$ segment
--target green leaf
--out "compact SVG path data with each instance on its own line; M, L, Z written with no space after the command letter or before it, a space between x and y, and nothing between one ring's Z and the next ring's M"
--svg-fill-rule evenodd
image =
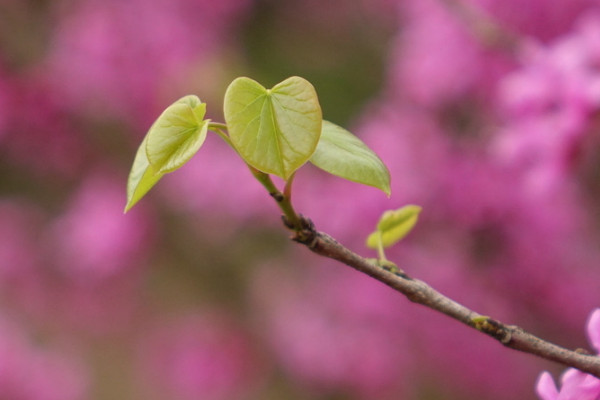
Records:
M167 108L158 118L151 127L137 151L129 176L127 186L127 201L125 212L129 210L156 184L165 173L174 171L180 167L196 153L206 138L209 120L203 120L207 104L201 103L197 96L189 95L180 99Z
M127 203L124 211L127 212L154 186L163 175L162 173L158 172L149 164L146 152L147 136L146 136L139 147L136 154L131 171L130 172L127 184Z
M389 196L391 192L390 185L390 175L388 169L374 152L370 149L357 137L348 131L328 121L323 121L321 136L316 150L309 161L314 165L332 174L348 180L378 188Z
M224 114L231 141L238 152L249 165L265 173L277 175L287 180L291 175L311 157L315 150L321 134L322 114L315 89L308 81L299 77L291 77L276 85L271 89L266 89L256 81L242 76L234 80L227 89L224 102Z
M207 135L209 120L203 120L206 109L206 104L201 102L195 95L189 95L180 99L167 108L158 118L147 133L146 153L149 161L155 171L162 173L171 172L179 168L184 164L199 150Z
M418 206L414 205L408 205L396 210L391 210L384 212L378 223L376 231L370 234L366 241L367 247L374 249L378 249L380 244L384 247L389 247L401 240L412 230L416 223L419 215L422 209Z

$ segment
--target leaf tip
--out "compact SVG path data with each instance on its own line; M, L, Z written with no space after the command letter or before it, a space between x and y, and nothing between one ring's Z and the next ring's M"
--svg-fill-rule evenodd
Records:
M389 171L381 159L359 138L347 130L327 120L323 120L320 138L316 149L310 160L317 167L329 173L348 180L373 187L384 192L389 199L391 195L391 179Z
M418 205L411 205L413 204L405 206L405 209L409 212L415 214L413 215L418 215L421 213L422 209L422 207Z
M125 207L124 206L123 214L127 214L137 203L139 199L129 198L128 197Z

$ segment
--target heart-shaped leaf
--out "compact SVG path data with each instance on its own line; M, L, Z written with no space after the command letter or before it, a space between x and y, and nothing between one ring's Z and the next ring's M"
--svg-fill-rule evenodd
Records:
M164 175L156 170L149 164L146 152L147 136L146 136L137 151L129 176L127 184L127 203L125 208L125 212L129 211L159 180Z
M162 173L171 172L179 168L189 160L199 149L204 142L207 134L209 120L203 120L206 109L206 104L201 102L197 96L189 95L180 99L167 108L158 118L147 133L146 153L149 161L155 171Z
M311 157L315 150L321 134L322 115L316 92L312 84L300 77L291 77L276 85L271 89L266 89L256 81L242 76L234 80L227 89L224 102L224 114L231 141L238 152L249 165L265 173L277 175L286 180Z
M368 248L377 249L380 247L389 247L401 240L410 232L415 225L422 208L415 205L408 205L396 210L389 210L384 212L377 225L377 230L368 236L366 244Z
M328 121L323 121L321 137L315 151L310 160L314 165L332 174L351 181L375 187L390 195L390 175L388 169L374 152L369 148L357 137L348 131Z

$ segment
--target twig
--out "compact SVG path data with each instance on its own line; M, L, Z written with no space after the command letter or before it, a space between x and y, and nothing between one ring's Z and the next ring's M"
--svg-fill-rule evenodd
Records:
M537 337L514 325L508 325L477 313L443 295L424 282L413 278L400 271L396 272L388 270L358 255L342 245L326 233L316 231L311 221L301 215L302 230L294 230L293 240L305 245L315 253L341 262L357 270L370 276L403 294L411 301L425 306L442 313L494 338L506 347L534 355L575 368L600 378L600 357L586 354L580 350L574 351L553 344ZM290 228L289 224L285 225Z
M316 230L311 220L295 212L289 197L279 191L266 174L254 175L265 186L283 213L282 218L284 225L293 232L292 240L307 246L312 252L341 262L383 283L406 296L410 301L423 305L446 315L497 340L506 347L527 353L574 368L600 378L600 356L591 355L582 350L569 350L544 340L515 325L507 325L499 321L478 313L441 294L423 281L411 277L403 271L379 265L351 251L327 234Z

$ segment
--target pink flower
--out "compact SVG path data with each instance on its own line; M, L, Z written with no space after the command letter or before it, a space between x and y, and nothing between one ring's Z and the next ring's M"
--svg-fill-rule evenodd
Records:
M445 3L429 0L412 0L403 3L405 24L392 48L391 71L390 83L394 93L426 107L438 107L452 102L467 95L481 97L478 101L486 101L487 97L480 96L489 94L498 78L504 73L511 62L499 52L495 52L485 48L457 13Z
M190 91L189 83L182 87L186 79L192 80L192 72L211 59L214 55L230 38L230 32L250 2L226 0L221 1L159 0L150 4L142 0L112 1L91 0L71 3L59 13L59 23L51 39L46 69L55 85L55 90L62 94L70 107L96 117L101 109L127 121L141 122L145 125L164 108L164 98L179 97L182 90Z
M16 309L28 308L35 304L39 304L44 291L48 286L44 284L44 280L41 273L46 257L41 248L39 232L43 230L42 222L45 216L40 209L19 198L0 200L0 290L3 294L3 298Z
M11 97L11 87L6 77L2 67L2 63L0 61L0 143L2 143L2 137L7 133L6 128L8 125L8 119L10 111Z
M6 87L0 81L0 91L6 88L7 92L0 95L0 153L2 158L26 171L31 171L45 179L49 177L62 177L72 178L79 170L85 158L86 148L79 131L75 129L73 122L60 104L59 96L49 89L44 77L32 75L25 75L21 77L14 77L6 82ZM7 107L2 106L3 101ZM7 96L4 100L3 95Z
M2 317L0 323L0 398L5 399L34 400L82 400L87 398L87 378L86 373L81 364L74 359L58 352L53 349L43 348L33 343L19 327Z
M539 378L536 387L537 395L543 400L596 400L600 399L600 379L571 368L564 372L560 381L561 385L560 390L557 388L549 372L542 373ZM597 352L600 351L600 309L597 309L592 312L587 325L587 331L590 342Z
M48 238L55 256L58 269L75 281L86 282L99 282L119 274L124 270L135 268L143 258L143 253L148 248L152 233L152 227L142 210L135 210L123 216L124 197L122 183L124 179L118 180L104 174L92 174L75 193L66 212L53 223Z
M299 275L282 273L283 264L264 268L256 281L255 297L263 314L258 316L261 326L265 326L264 335L284 369L293 379L323 393L352 392L358 398L364 399L383 398L391 394L398 395L409 389L406 378L410 360L414 355L406 340L406 334L398 327L403 325L403 313L395 306L403 306L397 300L396 294L385 287L355 272L336 265L331 261L324 261L314 269L304 264Z
M38 209L30 205L26 205L23 200L11 199L4 199L0 201L0 287L5 285L9 286L15 283L15 280L28 279L39 263L36 230L39 230L40 222L38 220L41 214Z
M208 400L236 400L253 398L252 393L262 383L264 367L252 349L250 340L240 327L222 315L192 315L160 322L160 326L144 331L142 343L140 350L141 392L149 394L144 398L183 400L201 399Z
M565 186L565 181L571 179L573 173L583 164L586 148L597 144L592 138L595 115L600 109L600 73L597 66L600 61L600 15L590 14L581 18L574 31L562 37L549 45L530 44L524 48L524 65L504 79L500 87L500 99L507 118L506 125L499 133L493 148L500 162L520 170L523 178L529 184L535 184L541 194Z
M143 206L124 217L122 212L124 200L122 185L105 175L96 175L91 178L76 196L78 200L71 202L73 208L48 225L42 224L48 218L41 209L30 205L22 199L6 199L0 202L0 290L11 309L32 317L46 325L81 328L88 332L103 332L119 330L127 326L137 306L142 269L139 264L146 258L142 253L148 247L151 236L150 219L144 217ZM86 236L86 242L80 242ZM126 237L120 236L129 232Z
M157 186L158 191L163 193L172 207L185 212L199 213L204 214L202 224L208 223L212 217L215 223L225 229L227 220L237 220L233 225L233 230L238 229L234 226L239 224L239 219L246 219L268 212L270 216L277 208L265 189L253 177L248 168L234 150L210 132L209 137L194 158L174 173L165 176ZM273 218L273 223L279 223L279 219ZM219 234L219 228L215 227L215 234Z
M570 29L573 23L583 11L596 5L595 0L575 0L555 2L550 3L545 0L529 0L525 2L518 0L472 0L476 5L489 14L492 20L508 31L524 36L533 36L546 41L564 33Z

